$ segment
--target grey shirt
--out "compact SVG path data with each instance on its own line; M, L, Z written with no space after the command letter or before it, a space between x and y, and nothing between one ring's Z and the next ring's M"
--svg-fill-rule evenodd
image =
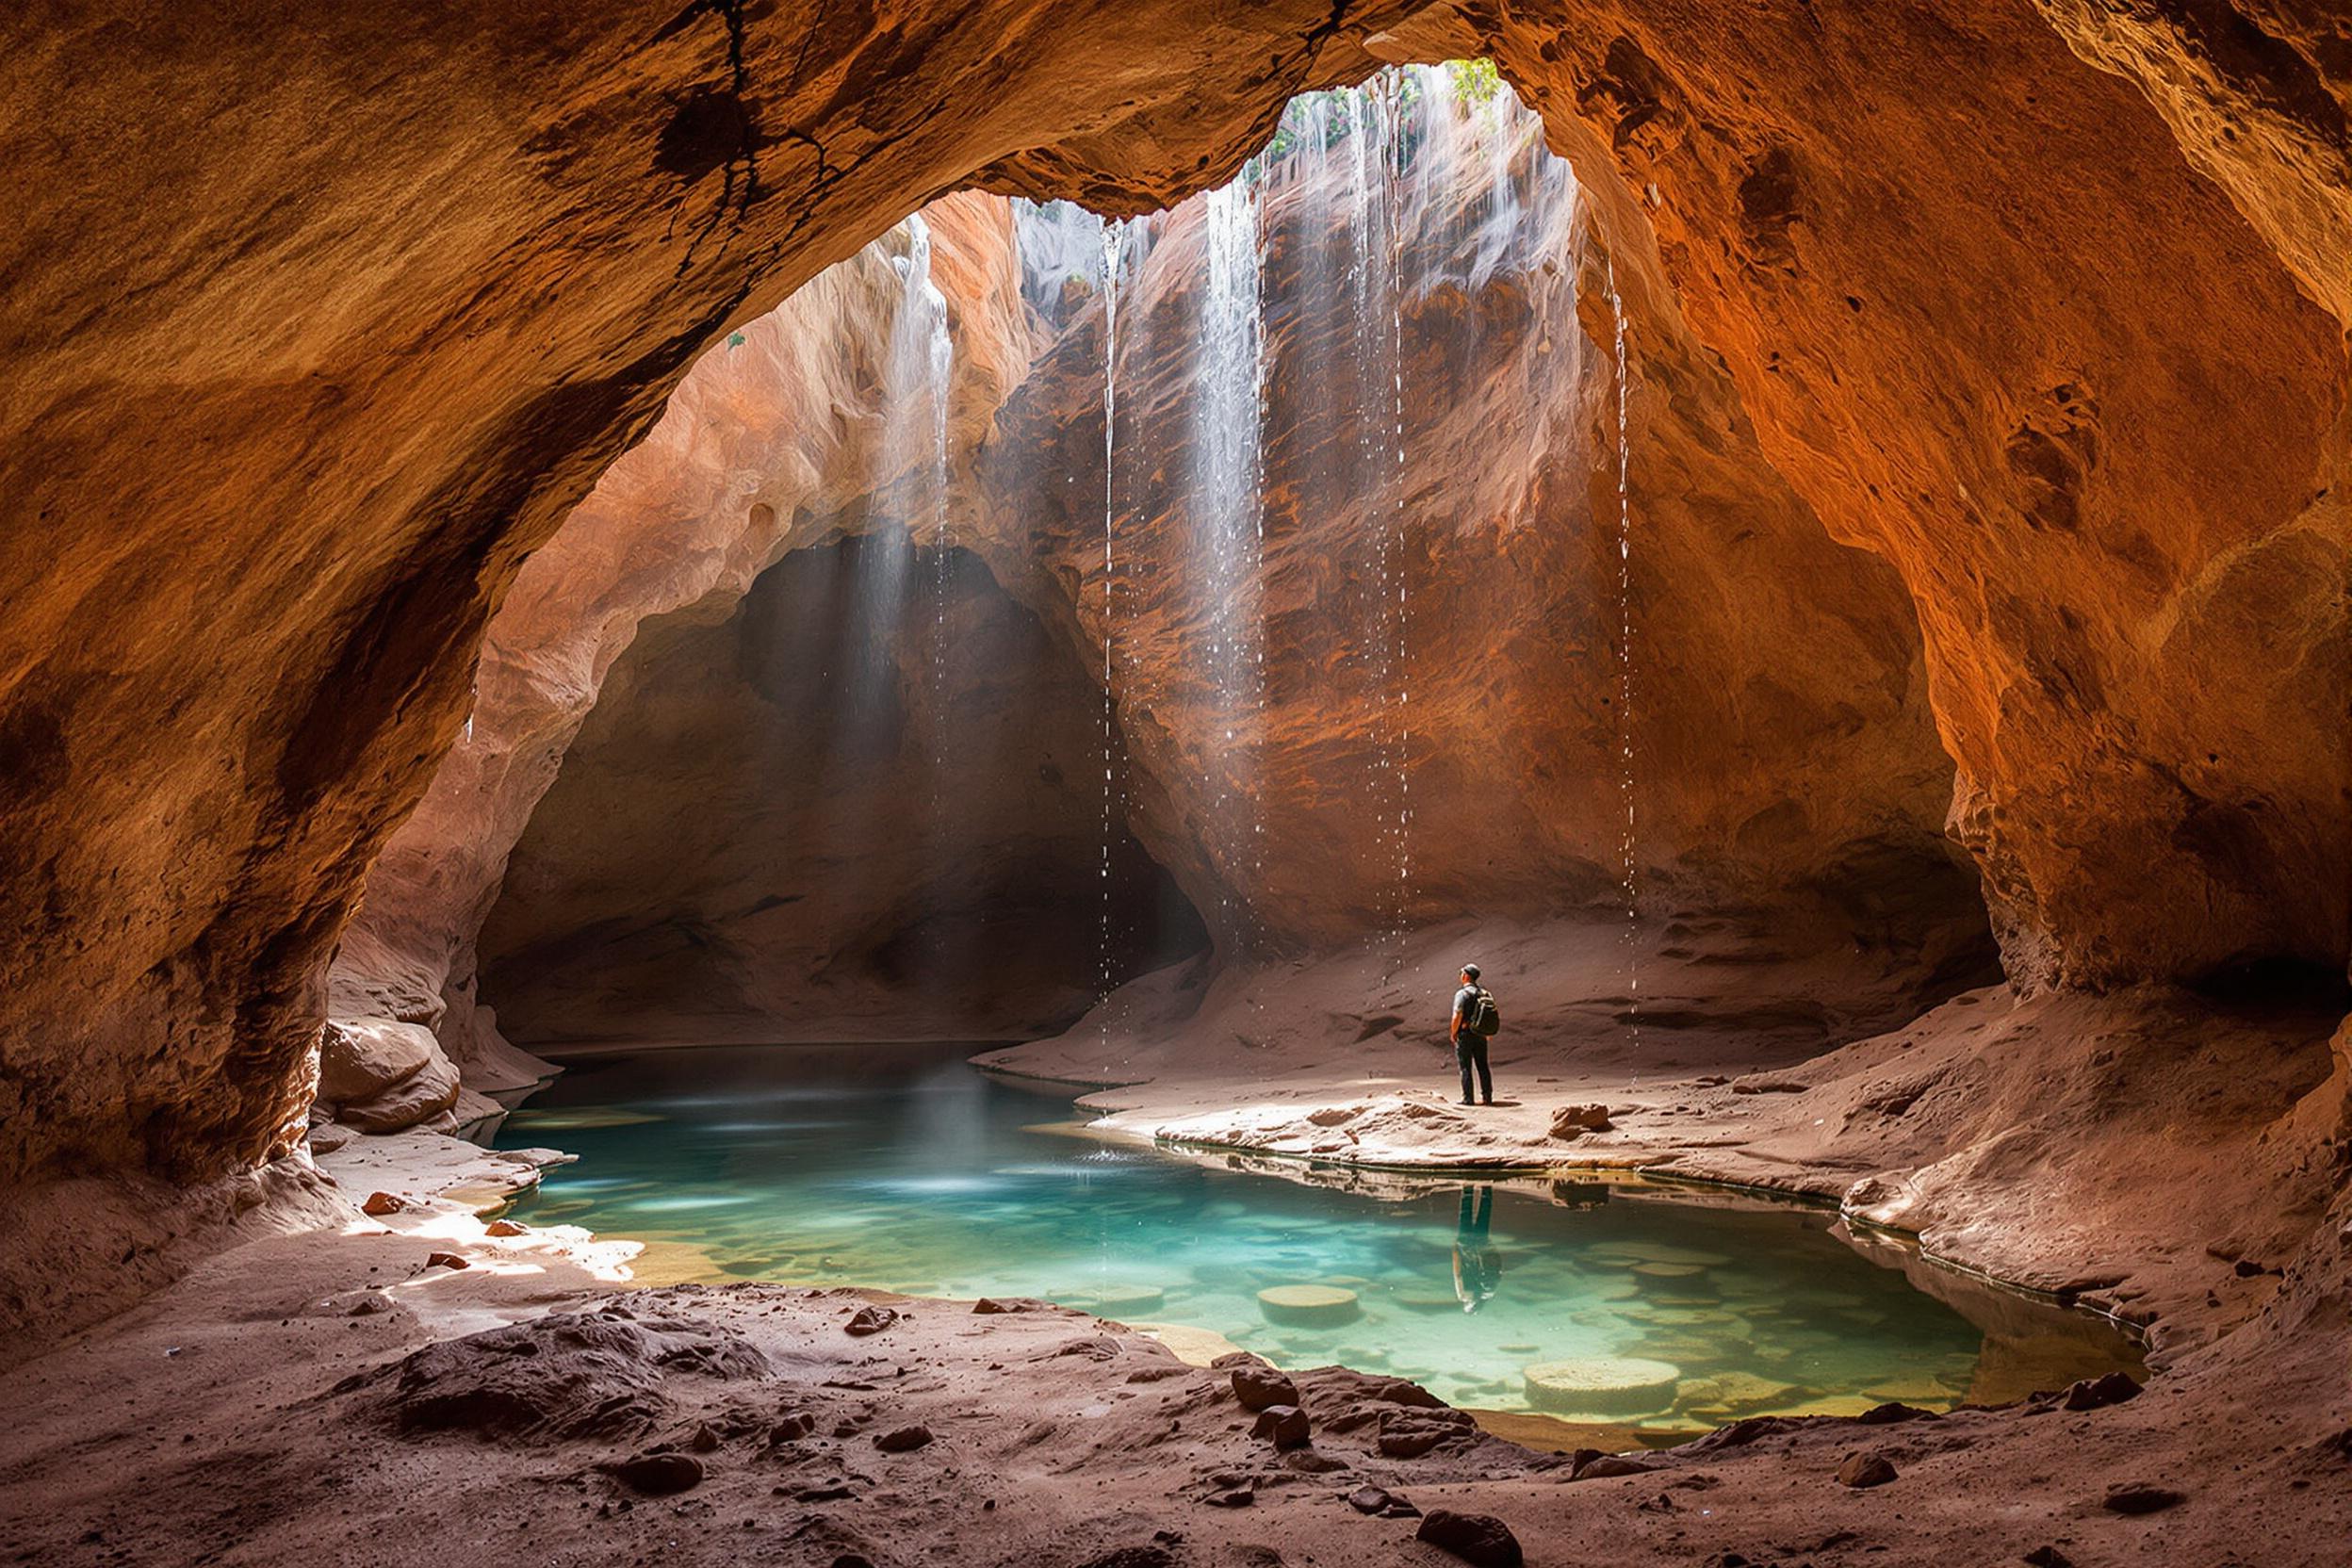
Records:
M1458 991L1453 1003L1453 1021L1466 1029L1480 988L1475 985L1465 985Z

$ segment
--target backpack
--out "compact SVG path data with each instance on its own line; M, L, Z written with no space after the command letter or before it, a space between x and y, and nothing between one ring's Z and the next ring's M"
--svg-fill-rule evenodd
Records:
M1465 1019L1465 1028L1483 1037L1490 1037L1498 1032L1500 1027L1499 1010L1491 992L1480 986Z

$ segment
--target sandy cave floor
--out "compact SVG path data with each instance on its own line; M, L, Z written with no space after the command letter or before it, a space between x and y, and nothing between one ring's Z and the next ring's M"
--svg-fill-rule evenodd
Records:
M1928 1084L1902 1116L1855 1112L1894 1063L1911 1078L1955 1074L2021 1038L2043 1076L1965 1096L1979 1116L2015 1116L2010 1093L2064 1120L2097 1100L2099 1043L2128 1028L2145 1047L2178 1022L2152 998L2104 1008L2100 1026L1987 992L1958 999L1903 1032L1808 1062L1800 1044L1750 1044L1747 1073L1705 1070L1705 1031L1684 1030L1673 1078L1653 1036L1637 1074L1592 1048L1576 1071L1528 1071L1557 1039L1498 1049L1502 1104L1463 1113L1427 1086L1436 1049L1405 1031L1237 1082L1196 1038L1165 1047L1193 1070L1108 1093L1111 1136L1177 1131L1193 1142L1395 1165L1634 1163L1832 1194L1880 1169L1959 1259L2029 1277L2076 1256L2080 1224L2101 1228L2095 1296L2155 1320L2163 1373L2128 1403L2070 1411L2060 1398L1928 1418L1747 1423L1609 1476L1496 1439L1390 1381L1333 1371L1298 1377L1313 1444L1288 1451L1256 1436L1224 1370L1188 1365L1140 1333L1056 1307L979 1315L972 1305L759 1284L629 1289L629 1243L555 1227L496 1236L479 1217L541 1156L485 1156L440 1139L368 1139L325 1162L353 1200L378 1189L409 1195L400 1212L227 1251L135 1309L0 1378L0 1561L52 1563L439 1563L456 1553L520 1562L1096 1563L1450 1562L1404 1514L1365 1514L1348 1500L1364 1486L1508 1522L1534 1563L2345 1563L2352 1532L2352 1429L2337 1286L2311 1285L2259 1235L2184 1241L2243 1206L2244 1187L2052 1219L2050 1184L2095 1206L2099 1181L2160 1123L2178 1158L2191 1107L2236 1128L2246 1107L2209 1094L2208 1077L2291 1105L2317 1066L2296 1054L2264 1077L2287 1023L2211 1024L2164 1104L2082 1124L2083 1168L1985 1160ZM1605 1102L1615 1129L1562 1144L1548 1135L1554 1106ZM1083 1033L1011 1054L1024 1071L1074 1067ZM1837 1473L1876 1454L1897 1478L1857 1490ZM1197 1025L1260 1057L1269 1044L1223 1028L1215 997ZM2217 1171L2254 1155L2217 1131L2202 1139ZM845 1326L877 1298L900 1315L867 1337ZM689 1459L700 1480L676 1494L646 1490ZM1962 1169L1903 1165L1949 1145ZM930 1441L890 1451L879 1440L914 1426ZM2039 1190L2040 1226L2008 1217ZM652 1457L634 1484L610 1467Z

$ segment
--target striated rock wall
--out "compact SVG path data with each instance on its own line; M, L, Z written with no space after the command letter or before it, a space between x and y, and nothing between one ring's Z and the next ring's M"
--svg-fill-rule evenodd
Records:
M1136 828L1230 946L1325 952L1462 915L1511 921L1625 906L1626 807L1635 808L1635 876L1650 909L1833 898L1867 934L1968 969L1984 923L1972 880L1941 840L1952 773L1932 727L1913 610L1895 574L1870 554L1838 546L1761 456L1731 383L1691 343L1660 294L1630 291L1630 596L1621 599L1615 370L1606 254L1584 231L1573 188L1548 177L1536 146L1406 181L1401 303L1401 467L1388 297L1374 289L1370 342L1357 271L1392 265L1364 245L1347 195L1354 149L1343 139L1326 159L1294 152L1261 187L1266 342L1265 512L1223 542L1202 470L1208 212L1197 201L1154 222L1119 307L1118 463L1108 568L1103 535L1102 301L1087 300L1005 408L976 473L996 567L1089 652L1110 638L1120 719L1137 772ZM1621 725L1623 634L1630 618L1634 719ZM1518 209L1500 245L1485 225L1503 198Z
M468 720L415 813L394 833L368 875L366 897L332 970L332 1008L339 1015L377 1015L429 1023L477 1086L502 1086L530 1070L504 1053L492 1010L478 1002L474 939L500 890L508 854L549 786L610 671L647 618L696 605L705 617L723 616L767 564L824 533L825 519L868 494L911 484L902 467L923 454L890 449L887 356L906 292L898 266L911 265L904 233L833 268L712 351L680 386L649 436L619 460L521 573L484 637ZM955 354L949 402L950 444L967 448L980 440L1006 389L1026 372L1030 332L1012 279L1010 213L1001 200L967 194L927 207L931 276L944 297Z
M1371 45L1402 58L1489 50L1583 172L1623 287L1653 297L1728 374L1761 451L1835 538L1884 556L1918 605L1935 720L1961 777L1955 823L1997 899L2011 975L2049 986L2183 976L2252 956L2342 966L2352 858L2345 795L2344 321L2325 309L2345 67L2337 23L2307 0L2132 8L2127 58L2055 6L1848 0L1736 11L1686 0L1435 8L1364 6L879 8L810 16L603 1L557 8L339 10L289 33L265 7L116 3L70 15L24 11L0 24L0 141L21 220L0 242L10 375L0 407L0 1093L11 1180L129 1165L194 1179L283 1150L299 1125L331 953L366 872L462 727L476 647L521 564L652 416L695 354L931 197L966 183L1134 209L1216 184L1264 139L1284 96L1368 72ZM2189 103L2217 105L2285 154L2225 164Z
M1601 221L1639 254L1644 226L1694 335L1725 359L1767 455L1837 538L1875 550L1897 567L1919 608L1938 728L1960 771L1952 826L1983 867L2013 981L2083 985L2187 975L2265 956L2341 968L2352 887L2352 772L2340 724L2352 662L2347 631L2344 335L2244 212L2193 164L2154 106L2124 80L2086 69L2031 8L1813 7L1783 16L1659 3L1594 13L1514 8L1494 53L1593 184L1612 166Z
M1833 544L1758 454L1729 384L1650 299L1630 299L1628 543L1620 540L1612 269L1580 226L1575 187L1511 101L1467 103L1438 72L1408 83L1409 171L1382 181L1371 131L1296 117L1233 240L1197 200L1129 235L1120 327L1119 459L1106 584L1102 510L1103 301L1078 277L1039 276L1037 369L959 450L972 470L944 512L989 570L923 561L906 542L936 529L929 491L885 482L837 519L854 536L815 562L787 557L743 603L726 581L623 657L498 892L490 994L531 1040L1034 1036L1060 1026L1150 956L1173 956L1141 838L1176 874L1226 949L1329 953L1446 920L1623 919L1627 853L1650 912L1777 911L1785 947L1829 942L1878 981L1939 994L1994 972L1973 874L1941 839L1952 777L1929 720L1918 638L1899 580L1874 556ZM526 571L613 572L615 599L664 579L609 545L632 527L658 542L668 492L702 470L693 427L666 418ZM727 352L698 365L678 400L783 425L807 396L768 361ZM1106 973L1097 910L1103 767L1110 767L1119 874ZM432 812L472 743L465 743L386 858L428 854L453 830ZM523 831L512 816L462 825L461 867ZM1024 595L1054 641L990 601L991 572ZM1266 258L1262 285L1204 253L1220 241ZM1117 725L1106 764L1099 684L1107 637ZM516 596L492 631L492 666L508 654ZM1031 226L1024 264L1037 273L1050 237ZM1218 344L1257 318L1265 340Z

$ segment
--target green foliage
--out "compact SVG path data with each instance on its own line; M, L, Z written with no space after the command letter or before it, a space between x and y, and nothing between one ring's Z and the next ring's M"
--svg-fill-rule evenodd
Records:
M1474 59L1447 61L1446 67L1450 75L1457 97L1466 103L1483 106L1494 98L1503 85L1497 69L1492 58L1481 57Z

